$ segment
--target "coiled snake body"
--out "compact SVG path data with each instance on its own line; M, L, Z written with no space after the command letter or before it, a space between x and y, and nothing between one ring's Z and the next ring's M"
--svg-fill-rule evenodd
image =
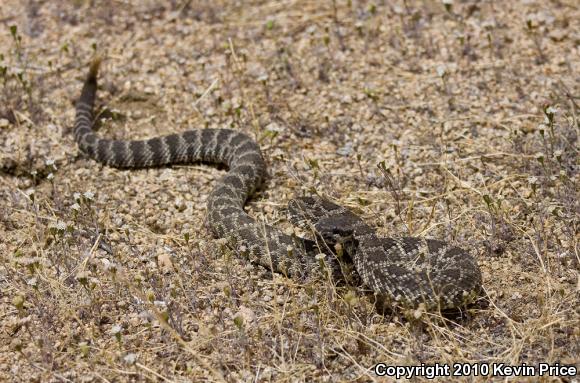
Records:
M266 174L266 167L258 144L246 134L229 129L202 129L137 141L103 139L92 132L94 103L96 95L99 60L94 60L76 105L74 135L81 151L102 164L120 168L143 168L181 163L204 162L225 164L230 169L218 182L209 195L207 210L209 226L217 237L224 238L232 248L262 266L290 277L303 278L314 274L320 268L313 241L285 234L273 227L257 222L244 211L245 202L261 184ZM353 261L356 270L365 284L377 294L382 301L412 307L423 303L428 307L451 308L467 304L478 295L481 287L481 274L475 259L463 250L440 241L408 237L402 238L381 238L355 214L344 208L320 197L304 197L289 202L290 221L315 229L319 239L331 245L339 243L347 250ZM329 256L328 263L334 275L339 268L335 258Z

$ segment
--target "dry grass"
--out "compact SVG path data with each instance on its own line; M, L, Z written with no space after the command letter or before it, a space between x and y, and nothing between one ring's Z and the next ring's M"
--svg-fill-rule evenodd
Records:
M575 1L480 2L455 0L448 9L438 1L215 1L68 1L2 0L0 20L0 381L380 381L371 368L376 364L412 365L440 363L579 364L578 148L580 11ZM70 129L82 78L94 51L106 57L99 96L104 105L102 134L113 137L147 137L198 127L229 126L255 135L268 158L271 176L265 189L250 202L249 211L256 217L290 230L282 210L290 196L314 189L358 211L382 232L438 237L472 250L483 270L486 295L467 311L453 316L396 310L380 315L373 306L372 298L356 287L336 287L324 280L302 285L247 263L211 237L203 224L205 199L221 170L201 165L127 172L106 168L78 154ZM465 381L489 381L489 377L469 377ZM572 380L553 377L544 381Z

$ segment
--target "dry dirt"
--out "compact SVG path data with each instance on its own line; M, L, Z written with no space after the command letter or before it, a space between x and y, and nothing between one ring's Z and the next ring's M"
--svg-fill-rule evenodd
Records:
M373 366L469 363L535 366L539 363L579 365L578 135L580 84L580 8L575 0L533 1L330 1L171 1L1 0L0 23L0 381L51 382L194 381L263 382L395 380L376 376ZM335 286L323 279L302 284L246 262L211 236L204 223L206 196L224 170L199 164L128 172L104 167L79 153L71 133L75 102L90 60L97 53L105 58L99 89L101 135L120 138L142 138L194 128L229 127L249 133L259 141L269 165L270 179L247 207L253 216L291 232L283 208L291 196L317 192L355 210L383 234L437 237L472 251L482 269L485 292L475 304L453 314L396 309L379 314L370 295L357 286ZM491 373L476 376L476 364L462 381L506 380ZM577 381L577 377L544 377L542 381ZM537 377L515 377L515 381L539 381Z

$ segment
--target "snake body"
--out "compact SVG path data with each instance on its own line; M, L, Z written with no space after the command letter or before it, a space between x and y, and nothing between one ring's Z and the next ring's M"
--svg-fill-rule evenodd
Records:
M315 274L319 266L313 241L285 234L275 228L256 221L243 210L246 201L262 183L266 174L266 165L258 144L246 134L230 129L208 129L194 130L143 140L112 140L100 137L93 132L93 110L96 96L99 59L92 64L76 105L74 134L80 150L98 162L117 168L143 168L164 166L181 163L206 162L226 165L229 170L217 183L208 197L207 211L209 227L217 237L226 239L229 246L252 261L269 269L297 279L303 279ZM332 245L340 243L350 254L356 270L365 284L384 300L414 307L421 303L442 308L456 307L469 302L478 294L481 286L481 274L476 262L467 252L440 241L415 238L381 238L353 212L319 197L303 197L290 202L289 209L291 221L313 228L319 238ZM335 258L329 257L328 264L334 275L340 269Z

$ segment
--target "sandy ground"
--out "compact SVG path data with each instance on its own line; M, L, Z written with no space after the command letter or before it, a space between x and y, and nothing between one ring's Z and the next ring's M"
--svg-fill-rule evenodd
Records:
M440 381L505 381L490 369L497 362L508 366L579 365L578 149L580 78L580 8L576 1L254 1L60 1L2 0L0 15L0 380L29 382L218 381L326 381L394 381L394 377L379 377L373 368L378 362L391 366L442 365L461 363L467 377L447 377ZM270 179L247 207L252 215L292 233L283 208L292 196L317 192L357 211L384 235L413 235L443 239L471 251L482 268L485 292L474 305L452 314L395 309L381 314L375 309L372 297L358 286L335 286L323 280L302 284L246 262L213 238L205 225L205 200L215 181L225 170L199 164L126 172L102 166L79 153L71 133L74 107L89 62L96 53L105 58L99 92L101 135L119 138L140 138L204 127L232 127L258 139L269 165ZM543 376L542 381L578 382L560 369L560 376ZM538 381L539 377L519 377L513 381Z

